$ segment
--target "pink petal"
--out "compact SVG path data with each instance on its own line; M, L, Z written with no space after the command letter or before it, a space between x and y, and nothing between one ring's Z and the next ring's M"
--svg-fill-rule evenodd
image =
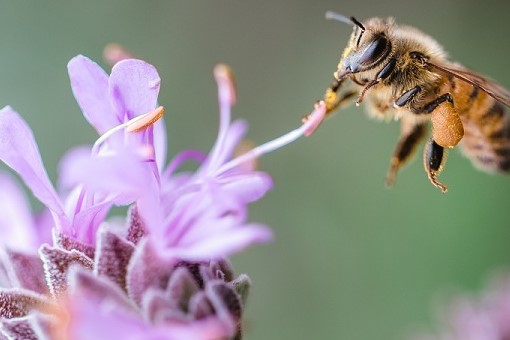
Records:
M68 171L72 172L78 181L84 184L89 191L102 193L123 194L122 196L124 203L131 202L142 195L144 191L151 187L150 185L154 180L154 175L149 163L145 162L139 157L133 153L126 150L120 150L117 154L110 156L101 156L97 157L76 159L69 167Z
M266 243L272 240L272 232L266 227L259 225L252 224L236 227L221 233L212 233L205 235L200 240L196 239L194 243L187 243L177 248L161 249L160 253L166 257L173 258L179 258L192 261L200 260L224 258L253 244Z
M78 181L74 174L72 169L75 167L72 165L84 159L86 160L91 158L91 147L87 145L80 146L75 147L66 152L66 153L61 159L58 166L58 178L59 182L58 185L59 190L67 190L77 185L78 185Z
M272 180L270 176L262 172L249 172L251 173L228 176L224 176L227 178L219 178L218 181L222 184L222 188L224 190L230 195L235 196L237 200L244 204L250 203L258 200L264 196L266 192L272 188ZM224 184L221 183L224 181Z
M205 172L209 173L213 172L231 158L236 147L245 134L248 126L245 120L237 120L230 124L223 136L219 135L212 149L209 154L210 155L199 171L199 176L204 175Z
M3 246L7 246L12 249L29 251L37 249L39 245L36 237L34 221L31 214L28 202L24 194L13 178L6 174L0 174L0 240Z
M228 334L225 325L216 319L208 319L192 321L185 323L169 322L162 325L151 325L130 311L121 308L107 301L103 301L85 294L71 296L70 305L70 319L68 338L76 340L109 339L138 340L179 340L183 339L204 340L215 340L227 338Z
M105 202L96 203L91 206L86 206L73 217L73 228L77 228L77 235L74 237L79 241L89 245L95 245L96 234L99 227L104 221L113 204L113 201L103 201Z
M32 190L33 194L55 214L64 229L68 226L68 220L64 213L60 200L55 190L48 177L42 162L39 151L31 130L26 123L11 107L8 106L0 110L0 159L18 173L28 187Z
M128 59L117 63L113 68L109 80L109 90L112 102L117 111L118 121L123 122L136 116L150 112L156 107L160 84L160 78L155 68L151 65L143 61L134 59Z
M99 134L102 134L114 126L119 124L119 120L115 114L111 105L108 87L108 76L102 68L90 59L81 55L72 58L68 64L68 71L71 83L72 90L77 101L87 121L96 129Z

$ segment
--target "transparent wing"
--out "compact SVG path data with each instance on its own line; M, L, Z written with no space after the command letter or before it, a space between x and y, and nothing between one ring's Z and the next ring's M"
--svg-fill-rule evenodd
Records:
M432 63L427 60L426 64L431 67L460 79L482 90L506 106L510 107L510 91L489 78L476 73L460 66L454 64L438 63Z

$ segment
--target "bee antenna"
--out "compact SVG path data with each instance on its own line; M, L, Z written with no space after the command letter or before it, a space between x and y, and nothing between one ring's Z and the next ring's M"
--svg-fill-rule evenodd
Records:
M364 26L363 26L361 22L358 21L355 17L351 16L350 19L351 21L363 31L365 31L366 30Z
M354 25L359 27L362 31L365 31L365 28L356 18L352 16L349 18L336 12L332 11L327 11L325 15L326 19L330 20L334 20L348 24L354 24Z

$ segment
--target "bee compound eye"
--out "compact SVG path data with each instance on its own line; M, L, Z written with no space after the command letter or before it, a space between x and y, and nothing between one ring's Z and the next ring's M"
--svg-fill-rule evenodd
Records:
M385 55L388 49L389 44L388 40L383 36L378 36L368 44L368 45L363 51L359 59L359 63L367 65L374 63Z

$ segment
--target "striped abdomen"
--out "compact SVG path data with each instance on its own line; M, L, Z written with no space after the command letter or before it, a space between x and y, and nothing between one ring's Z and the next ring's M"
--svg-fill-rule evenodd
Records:
M493 98L483 91L460 80L455 80L454 97L454 105L461 118L464 128L464 136L460 144L463 151L471 160L476 167L489 172L510 172L510 121L504 105Z

